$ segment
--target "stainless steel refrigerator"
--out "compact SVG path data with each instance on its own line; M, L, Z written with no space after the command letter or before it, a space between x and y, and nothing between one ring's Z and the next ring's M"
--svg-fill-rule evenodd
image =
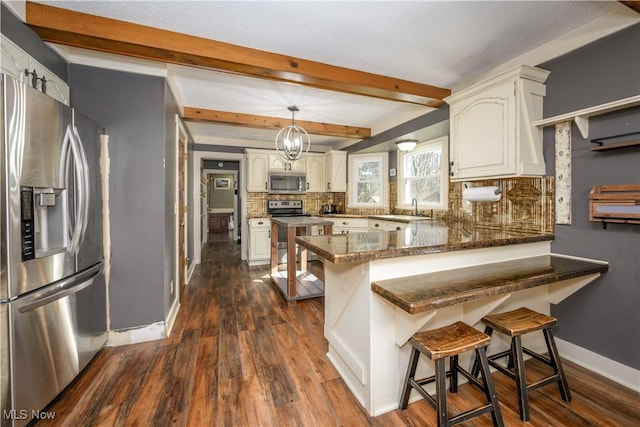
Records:
M68 107L7 75L0 75L2 91L0 98L2 146L0 152L0 394L1 426L21 426L38 417L49 402L74 379L106 342L106 293L103 270L102 215L99 130L97 126Z

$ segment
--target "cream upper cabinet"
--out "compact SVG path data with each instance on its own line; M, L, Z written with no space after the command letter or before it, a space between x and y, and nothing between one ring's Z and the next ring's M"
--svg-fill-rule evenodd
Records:
M303 158L306 163L306 169L307 191L316 192L324 192L324 154L307 153Z
M300 160L292 161L284 160L277 152L273 152L275 153L269 154L269 170L276 172L287 172L291 171L304 172L305 170L305 161L306 153Z
M246 150L247 156L247 175L246 184L248 192L264 192L268 191L268 177L269 155L267 152L262 152L258 150Z
M347 155L347 153L343 151L334 151L332 150L325 154L325 164L324 173L326 184L323 191L338 192L346 192Z
M1 55L0 62L2 72L11 75L18 80L33 87L33 78L35 72L35 88L43 92L64 104L69 105L69 87L63 80L46 68L6 37L2 36L0 40ZM30 74L26 75L25 70Z
M445 99L450 106L450 136L451 140L450 161L451 181L522 176L540 176L545 174L545 166L542 147L542 130L534 126L533 122L542 118L543 98L545 94L544 84L549 72L535 67L521 66L460 91Z

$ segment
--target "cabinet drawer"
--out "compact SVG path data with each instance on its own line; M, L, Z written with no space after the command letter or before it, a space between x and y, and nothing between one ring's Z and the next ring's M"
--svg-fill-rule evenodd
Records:
M248 223L250 228L267 228L271 226L271 223L269 218L252 218L254 219L249 219Z

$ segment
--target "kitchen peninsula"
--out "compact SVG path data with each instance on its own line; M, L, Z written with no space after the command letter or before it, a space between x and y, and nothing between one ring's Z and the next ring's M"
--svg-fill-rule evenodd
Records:
M484 228L474 228L455 222L422 221L408 224L404 230L296 237L297 243L324 258L325 288L325 318L324 333L329 345L327 355L358 400L373 417L397 408L400 386L409 359L408 339L418 330L435 328L459 320L478 327L481 318L494 310L505 311L523 306L548 314L552 303L557 303L596 278L608 268L606 263L589 262L550 255L550 245L553 234L518 232ZM506 349L509 343L497 337L492 341L492 351ZM540 352L545 347L542 339L535 338L526 345ZM428 367L422 366L424 376L430 375ZM469 359L461 358L461 364L468 363Z
M333 222L319 217L297 216L293 217L271 217L271 280L281 292L287 301L294 301L307 298L322 296L324 291L324 285L316 276L307 271L307 262L306 249L301 246L299 269L297 265L296 235L305 235L308 226L322 226L325 234L332 234ZM286 270L279 270L278 265L279 258L278 253L278 235L279 227L284 227L286 231L287 243Z

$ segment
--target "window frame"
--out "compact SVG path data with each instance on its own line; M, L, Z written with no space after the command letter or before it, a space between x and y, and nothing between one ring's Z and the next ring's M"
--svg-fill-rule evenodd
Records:
M389 199L388 159L388 153L352 154L348 155L348 169L349 173L348 178L349 183L348 188L348 202L347 207L363 209L370 208L374 209L381 208L385 208L389 206ZM356 179L357 173L357 165L362 162L375 161L380 163L380 183L382 191L381 200L376 203L371 203L357 202L357 189L358 187Z
M411 204L411 200L404 200L405 194L404 188L405 184L405 158L426 152L439 147L441 151L440 180L440 189L441 197L439 203L418 203L418 208L425 209L448 210L449 174L449 140L448 136L444 136L419 143L414 150L406 153L398 150L397 157L397 207L403 209L415 209L415 206Z

